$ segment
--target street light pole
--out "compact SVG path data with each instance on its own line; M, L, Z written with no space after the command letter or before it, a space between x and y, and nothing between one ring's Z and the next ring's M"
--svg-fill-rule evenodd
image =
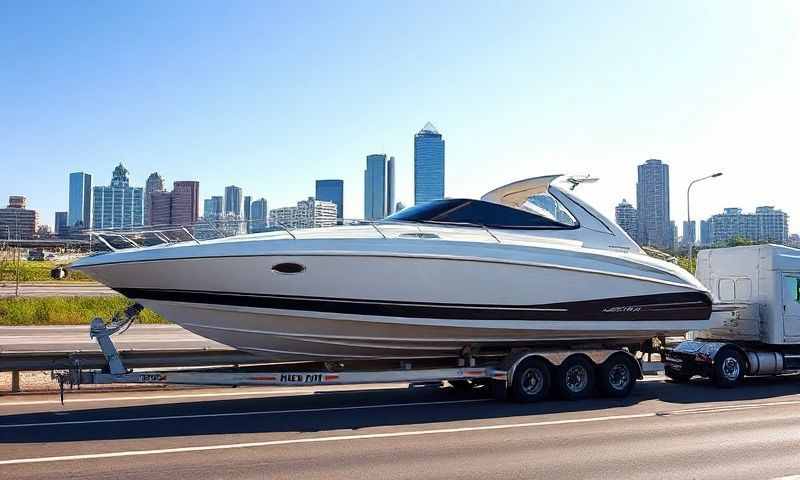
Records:
M696 179L690 182L687 189L687 229L691 229L690 196L691 187L696 183L705 180L718 177L722 175L722 172L718 172L711 175ZM694 237L696 234L696 229L692 229L692 234L688 240L688 249L689 269L691 273L693 269L693 249Z

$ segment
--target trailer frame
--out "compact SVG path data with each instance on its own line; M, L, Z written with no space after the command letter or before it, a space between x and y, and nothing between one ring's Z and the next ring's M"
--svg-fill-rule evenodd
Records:
M643 366L627 349L602 348L568 349L514 349L503 355L475 356L467 348L458 359L448 358L433 362L413 359L398 361L354 362L355 368L336 362L326 362L323 370L316 364L281 364L143 371L136 372L126 367L110 336L126 331L144 307L136 304L116 314L107 322L100 318L93 319L90 325L90 337L96 340L107 363L103 369L84 369L77 360L69 368L51 371L51 377L58 381L62 404L66 385L71 389L86 384L126 384L228 386L315 386L406 382L413 386L448 382L455 386L487 385L496 399L512 398L524 402L538 401L550 395L552 377L565 398L575 399L588 397L595 386L595 376L606 375L597 382L601 391L612 396L626 396L637 381L643 378ZM618 388L614 381L624 383Z

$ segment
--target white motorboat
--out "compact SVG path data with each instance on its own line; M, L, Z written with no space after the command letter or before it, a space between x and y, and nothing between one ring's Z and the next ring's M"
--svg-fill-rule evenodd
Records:
M631 346L657 335L674 335L707 327L712 305L710 294L692 275L675 265L648 256L618 226L571 193L553 184L558 175L522 180L491 191L480 200L446 199L408 208L378 223L248 235L221 239L122 249L81 259L72 266L200 336L276 361L456 357L464 351L501 351L524 346Z

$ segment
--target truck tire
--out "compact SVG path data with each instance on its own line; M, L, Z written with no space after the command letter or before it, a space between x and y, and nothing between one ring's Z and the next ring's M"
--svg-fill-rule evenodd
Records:
M619 353L613 355L609 358L599 367L598 372L597 381L601 391L606 396L619 398L626 397L631 391L635 385L637 374L637 368L633 364L634 360L624 353Z
M585 398L591 395L594 389L595 381L595 365L585 357L580 355L571 355L559 366L556 372L556 383L559 395L564 399L569 400L575 400Z
M549 394L551 383L551 376L550 367L543 359L534 357L523 359L514 371L511 391L513 399L519 402L529 403L539 401L545 398Z
M746 365L741 354L736 349L728 347L720 350L715 357L714 362L714 370L713 381L716 386L720 388L732 388L740 384L745 374L746 369Z
M684 373L674 369L668 366L669 367L665 367L665 374L672 382L677 383L688 383L691 379L693 375Z

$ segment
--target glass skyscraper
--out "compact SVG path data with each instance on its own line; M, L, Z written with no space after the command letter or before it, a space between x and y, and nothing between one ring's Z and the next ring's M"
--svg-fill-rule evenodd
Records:
M93 188L94 203L93 216L93 229L109 229L138 227L143 225L143 187L129 187L128 171L120 163L114 170L110 186L99 186Z
M387 197L387 181L386 183L387 157L385 154L373 154L366 157L367 163L367 167L364 173L365 184L364 187L364 220L378 220L386 217L387 207L386 203Z
M90 174L79 172L75 172L69 174L69 196L68 217L67 221L69 227L90 228L91 224L92 190L92 178Z
M386 215L392 215L395 211L395 158L391 156L387 164L387 172L386 195L387 200L386 203Z
M54 233L57 235L62 235L67 233L68 227L68 212L55 212L55 216Z
M213 196L210 198L204 200L204 206L203 215L205 219L217 219L221 217L223 213L223 196Z
M251 208L252 196L244 196L243 207L243 218L245 222L246 232L250 233Z
M418 204L444 198L445 172L445 143L442 136L432 124L428 121L421 131L416 134L414 140L414 203Z
M250 207L251 232L256 233L265 231L268 226L268 206L266 198L262 198L251 202Z
M673 248L674 235L670 219L669 174L669 167L660 160L656 159L651 159L638 166L637 197L637 206L639 226L639 243L669 250Z
M343 207L343 180L333 179L329 179L325 180L316 180L315 197L318 200L331 202L337 205L337 218L340 219L344 218Z
M224 206L224 214L232 214L241 218L242 212L242 188L233 185L225 187Z

